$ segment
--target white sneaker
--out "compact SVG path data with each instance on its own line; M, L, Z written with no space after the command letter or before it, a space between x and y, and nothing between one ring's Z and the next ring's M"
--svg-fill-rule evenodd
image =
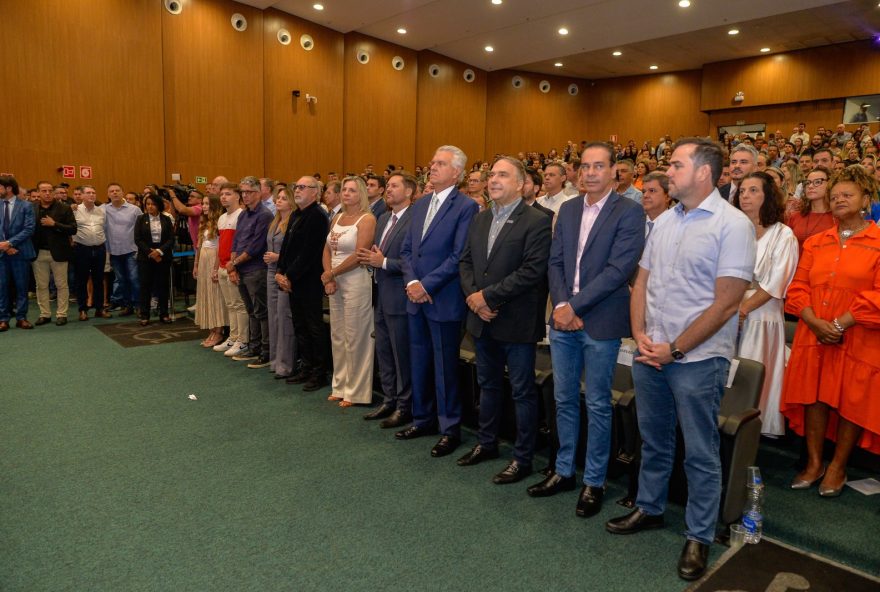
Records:
M245 347L239 354L232 357L232 360L237 361L246 361L257 360L259 356L252 352L249 348Z
M186 311L192 312L196 312L196 305L194 304L186 309L188 310Z
M226 341L214 346L212 349L216 352L224 352L228 350L234 346L235 342L231 340Z
M229 349L224 352L224 356L228 357L232 357L240 354L242 351L247 349L246 345L240 342L235 342Z

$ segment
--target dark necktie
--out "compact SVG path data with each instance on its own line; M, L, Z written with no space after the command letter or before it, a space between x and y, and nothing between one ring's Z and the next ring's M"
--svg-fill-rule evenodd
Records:
M3 236L4 240L8 237L11 218L10 212L11 208L9 204L8 200L2 200L3 206L3 211L2 215L3 223Z
M390 225L388 230L382 240L379 249L383 253L384 253L390 238L390 236L397 221L397 217L394 213L391 218Z
M648 229L647 235L646 236L646 240L648 236L649 237L653 229L654 225L654 221L649 221L651 220L647 221Z

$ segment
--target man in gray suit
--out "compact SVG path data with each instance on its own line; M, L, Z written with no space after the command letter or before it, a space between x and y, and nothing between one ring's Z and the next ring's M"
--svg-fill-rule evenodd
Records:
M406 308L407 301L400 259L400 249L410 223L409 206L417 190L417 183L414 177L404 172L397 172L387 179L385 201L390 209L380 216L377 223L374 246L370 249L359 249L358 256L360 263L374 268L374 276L377 286L374 310L376 353L384 398L380 406L363 417L367 420L385 420L380 423L380 428L391 428L403 426L411 421L411 393L412 389L409 347L408 322Z

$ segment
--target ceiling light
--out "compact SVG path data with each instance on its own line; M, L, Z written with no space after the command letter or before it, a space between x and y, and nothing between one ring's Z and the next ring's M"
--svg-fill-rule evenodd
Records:
M324 10L324 8L323 4L317 3L313 5L313 8L318 11L320 11Z
M491 3L494 5L501 5L503 1L504 0L491 0Z
M553 64L555 65L553 66L558 67L563 67L563 63L561 62L557 62Z
M401 27L397 29L397 33L401 34L402 35L407 33L407 29Z
M561 35L566 35L569 33L568 29L563 27L558 30L558 33Z
M678 6L682 8L687 8L691 6L691 4L690 0L681 0L678 2Z
M765 48L761 48L760 51L762 53L767 53L771 51L772 50L768 47L763 47Z
M622 51L621 51L617 50L619 51L614 51L612 54L613 56L618 57L622 55Z
M656 65L652 65L648 67L650 68L648 69L653 70L657 70L658 68L658 66Z
M728 31L728 35L735 35L739 34L740 31L738 29L734 28Z
M485 51L490 53L494 51L494 49L492 46L488 45L484 47Z

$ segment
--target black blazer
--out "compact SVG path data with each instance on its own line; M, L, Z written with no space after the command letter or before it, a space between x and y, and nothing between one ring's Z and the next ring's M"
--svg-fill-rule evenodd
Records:
M384 313L388 315L407 315L406 307L407 301L404 283L400 253L403 241L409 229L411 214L411 207L407 209L390 232L383 254L386 259L385 269L379 268L373 269L377 284L377 297L381 304ZM390 222L392 211L388 210L378 219L375 235L374 243L378 248L385 228Z
M313 289L321 287L320 277L323 271L323 252L329 229L329 221L324 211L316 201L302 210L296 208L291 215L279 255L277 266L277 272L284 275L290 280L292 293L296 293L298 288Z
M134 239L138 249L137 256L137 261L150 261L149 254L152 249L158 249L162 251L163 255L162 260L164 264L172 261L175 236L174 229L174 221L160 212L159 217L162 229L160 240L156 242L153 241L150 227L149 214L144 213L138 219L134 228Z
M532 203L532 207L543 213L553 219L555 215L554 211L541 205L536 201Z
M493 219L491 208L476 215L470 227L466 245L459 264L462 288L466 297L481 290L488 306L499 315L489 323L485 322L469 310L466 321L467 331L479 338L488 327L492 337L501 341L520 343L535 343L545 336L545 318L547 295L547 284L546 280L551 241L552 218L522 201L507 220L494 242L491 254L487 256L488 237Z
M55 225L51 227L43 227L42 231L46 233L48 245L53 260L60 262L70 261L73 257L73 249L70 238L77 233L77 225L72 209L64 202L55 201L48 210L48 215L55 221ZM40 205L38 201L34 205L35 229L40 227Z

